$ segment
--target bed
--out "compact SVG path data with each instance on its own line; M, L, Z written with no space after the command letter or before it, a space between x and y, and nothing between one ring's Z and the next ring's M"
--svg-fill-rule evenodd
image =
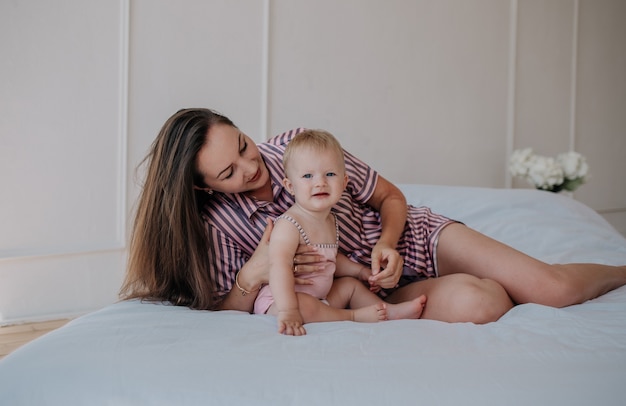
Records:
M212 312L138 301L119 302L74 320L60 328L21 347L0 362L0 405L416 405L466 404L497 405L626 405L626 290L625 286L586 303L561 309L532 304L516 306L496 322L483 325L416 320L402 320L371 324L344 322L308 324L305 337L278 336L273 317L233 311ZM521 250L549 262L594 262L626 265L626 239L595 212L570 197L541 191L419 185L400 185L411 204L426 205Z

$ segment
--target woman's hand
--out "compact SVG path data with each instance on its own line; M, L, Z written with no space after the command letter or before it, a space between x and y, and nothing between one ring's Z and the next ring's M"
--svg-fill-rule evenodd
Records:
M304 244L300 244L294 257L293 264L294 275L296 284L304 285L314 283L310 280L301 278L299 276L310 274L324 270L328 263L324 256L317 254L317 248L314 246Z
M395 248L403 232L406 223L408 207L406 200L399 188L379 175L374 193L367 203L380 213L382 230L379 240L372 250L372 276L370 280L370 285L375 285L385 288L395 288L402 274L403 260Z
M269 283L269 243L274 224L271 220L268 220L262 238L253 254L240 270L238 274L238 283L241 288L253 294L242 295L242 291L235 286L218 307L223 310L231 310L252 311L254 300L258 291L262 285ZM294 275L296 284L312 284L313 282L306 279L298 278L298 275L306 274L323 270L327 263L324 257L316 253L317 249L313 246L300 245L294 258Z
M269 283L269 246L270 236L274 225L272 221L268 220L263 236L256 249L253 254L245 265L247 286L254 288ZM304 279L298 278L298 275L303 275L320 271L324 269L327 265L327 261L324 256L317 254L317 247L304 244L300 244L294 257L293 264L294 275L296 276L296 284L311 284L312 282Z
M369 277L368 281L371 287L392 288L396 286L402 274L403 266L403 260L398 251L391 247L380 242L373 247L372 254L372 275Z

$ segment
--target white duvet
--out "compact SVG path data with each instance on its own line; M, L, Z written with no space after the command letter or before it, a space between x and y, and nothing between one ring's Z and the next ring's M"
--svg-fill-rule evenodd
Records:
M118 303L82 317L30 343L0 361L0 405L548 405L626 405L626 288L620 288L590 302L562 309L530 304L515 307L497 322L484 325L465 323L451 324L425 320L403 320L372 324L345 322L308 324L305 337L278 336L273 317L231 311L225 312L196 311L185 308L134 301ZM626 265L626 240L593 211L567 196L529 190L508 190L415 185L401 185L411 204L424 204L534 256L550 262L593 262Z

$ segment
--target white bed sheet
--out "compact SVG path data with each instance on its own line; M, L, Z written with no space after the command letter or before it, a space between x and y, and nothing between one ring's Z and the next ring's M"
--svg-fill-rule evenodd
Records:
M626 405L626 291L624 287L581 305L558 309L533 304L517 306L497 322L484 325L465 323L451 324L425 320L403 320L372 324L345 322L308 324L306 337L278 336L274 318L232 311L224 312L195 311L180 307L131 301L118 303L82 317L30 343L0 361L0 404L5 405L383 405L474 405ZM588 261L626 265L626 240L593 211L568 197L535 191L415 185L401 185L411 203L424 204L546 261Z

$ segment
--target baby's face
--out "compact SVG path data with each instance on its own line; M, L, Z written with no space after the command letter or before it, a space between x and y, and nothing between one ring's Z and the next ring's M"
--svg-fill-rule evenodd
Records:
M293 153L285 182L288 191L293 194L297 203L304 208L315 211L328 210L338 202L347 184L347 177L343 157L334 150L320 150L304 147Z

